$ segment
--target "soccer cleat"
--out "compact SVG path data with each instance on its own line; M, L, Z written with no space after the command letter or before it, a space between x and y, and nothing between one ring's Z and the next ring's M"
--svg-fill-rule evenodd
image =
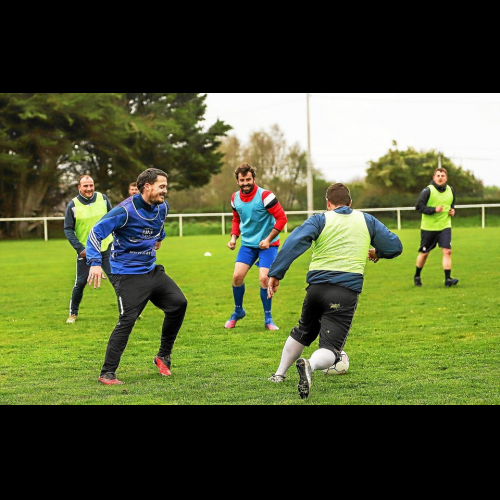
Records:
M458 279L448 278L450 279L446 279L445 284L446 287L449 288L453 287L454 286L458 285L459 281Z
M75 324L77 320L78 317L75 315L71 315L66 322L68 324Z
M113 373L106 373L106 374L102 376L97 380L104 385L109 386L119 385L123 385L125 384L117 379L115 374Z
M154 358L154 362L155 366L159 369L159 374L166 377L170 377L172 375L171 368L171 357L169 356L163 357L158 356Z
M272 319L268 322L266 322L265 327L267 330L272 331L279 331L280 329L279 327L275 325L273 320Z
M277 375L273 375L272 377L268 379L268 381L277 384L284 383L286 380L286 376Z
M302 358L297 361L296 365L300 378L298 387L299 395L303 400L308 399L312 388L312 372L310 364L308 360Z
M227 329L234 329L236 326L237 322L245 318L247 313L243 310L241 314L234 313L230 319L225 325L226 330Z
M416 276L414 279L415 286L418 287L423 287L423 285L421 277Z

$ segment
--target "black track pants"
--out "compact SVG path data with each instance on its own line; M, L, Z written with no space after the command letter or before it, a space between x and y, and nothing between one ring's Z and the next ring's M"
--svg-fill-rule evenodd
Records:
M112 275L111 279L116 291L120 313L119 322L110 337L105 360L101 375L108 373L115 373L119 366L121 358L127 346L129 338L137 320L150 301L158 308L165 313L165 319L163 324L160 350L158 355L163 357L170 355L184 320L188 303L183 293L172 279L166 275L164 266L158 266L148 274L140 275Z
M87 263L86 259L77 258L76 275L76 279L72 294L72 298L70 304L70 315L78 316L85 289L88 285L88 279L91 267ZM102 267L109 279L111 275L110 258L110 251L102 252Z

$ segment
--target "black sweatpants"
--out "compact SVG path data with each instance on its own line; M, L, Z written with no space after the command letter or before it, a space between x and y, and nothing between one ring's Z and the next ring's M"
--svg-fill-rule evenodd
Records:
M350 332L359 301L358 293L343 287L327 284L312 284L307 289L307 295L304 302L302 316L298 327L291 331L291 337L302 345L309 347L320 336L319 348L333 351L339 357L345 346Z
M137 320L150 301L166 314L163 325L160 350L158 356L164 357L170 355L185 318L188 303L183 293L172 279L166 275L164 266L158 266L148 274L140 275L112 275L111 279L117 296L120 313L119 321L110 338L107 350L105 362L101 372L102 376L108 373L115 373L118 368L123 354L127 346L129 338Z
M78 316L80 305L82 301L85 289L88 285L88 279L91 267L87 263L86 257L82 259L78 258L76 268L76 279L72 294L72 298L70 304L70 315ZM110 250L102 253L102 267L109 279L111 277L110 256Z

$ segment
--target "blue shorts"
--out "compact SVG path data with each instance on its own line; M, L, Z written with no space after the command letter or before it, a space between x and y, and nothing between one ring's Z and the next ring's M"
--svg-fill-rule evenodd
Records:
M262 250L258 248L253 248L242 246L239 252L236 262L246 264L250 266L256 265L257 267L262 268L270 269L275 261L279 251L279 247L271 247L267 250Z

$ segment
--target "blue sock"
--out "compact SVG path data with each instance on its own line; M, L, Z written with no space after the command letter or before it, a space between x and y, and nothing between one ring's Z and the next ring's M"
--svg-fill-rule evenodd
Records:
M233 285L233 292L235 303L235 312L238 316L239 315L243 313L243 302L246 288L244 283L244 285L240 287L234 287Z
M261 287L261 299L263 304L265 315L265 323L268 324L273 321L272 320L272 299L268 299L268 290L266 289L262 289Z

